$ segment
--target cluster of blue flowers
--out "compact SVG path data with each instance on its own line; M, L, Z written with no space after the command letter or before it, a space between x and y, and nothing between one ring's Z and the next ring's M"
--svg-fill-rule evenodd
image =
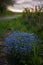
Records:
M37 36L32 33L32 34L21 32L14 32L14 33L10 35L5 39L7 48L7 50L11 51L10 50L14 47L17 51L18 49L22 51L22 52L26 52L27 48L28 50L32 50L32 46L33 44L36 45L38 44L38 41Z

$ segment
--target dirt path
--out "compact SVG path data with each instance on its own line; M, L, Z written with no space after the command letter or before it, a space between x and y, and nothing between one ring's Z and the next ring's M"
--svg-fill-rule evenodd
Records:
M0 21L5 20L13 19L17 19L19 17L17 16L8 16L4 17L0 17Z
M7 53L6 49L6 45L5 47L6 42L5 44L5 38L0 38L0 65L7 65L8 63L6 57L6 51ZM5 37L9 35L10 33L11 32L6 32L6 35L4 32Z

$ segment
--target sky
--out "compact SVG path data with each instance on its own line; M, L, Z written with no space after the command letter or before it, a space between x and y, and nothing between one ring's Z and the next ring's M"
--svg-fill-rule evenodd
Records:
M24 8L30 8L31 7L32 8L37 5L41 5L39 4L43 3L43 0L16 0L16 2L13 6L9 6L8 8L10 11L17 12L22 12Z

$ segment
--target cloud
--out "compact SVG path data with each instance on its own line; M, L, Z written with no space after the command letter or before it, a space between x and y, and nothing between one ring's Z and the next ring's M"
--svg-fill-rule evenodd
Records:
M43 0L32 0L35 1L43 1Z
M42 2L43 0L16 0L17 5L19 3L25 3L28 2L26 3L30 2L34 2L32 1L38 2Z
M16 5L15 3L13 7L10 7L10 11L12 8L12 11L16 10L21 11L19 10L23 10L23 9L28 7L28 8L32 7L32 8L37 5L40 5L41 4L40 1L43 2L43 0L16 0Z
M29 5L37 5L41 3L39 2L43 0L15 0L17 1L15 5L24 5L24 3L26 7L27 3Z
M20 7L18 6L24 7L26 7L38 5L40 4L39 0L37 3L37 1L29 0L21 0L20 1L19 3L18 1L20 0L17 1L16 5L15 3L14 6L15 7Z
M22 3L26 0L16 0L16 3Z
M29 2L33 0L16 0L16 3L20 3Z

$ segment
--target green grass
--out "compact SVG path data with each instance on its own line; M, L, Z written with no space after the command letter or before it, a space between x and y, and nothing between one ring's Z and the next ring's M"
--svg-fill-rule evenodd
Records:
M0 36L3 36L3 33L6 32L10 32L19 31L24 32L28 32L28 31L25 25L24 25L20 22L22 21L21 18L17 18L19 19L14 19L10 20L0 21Z
M42 43L43 45L43 13L31 13L33 14L29 13L27 15L23 13L23 16L16 19L8 20L0 21L0 37L4 37L4 39L7 35L7 31L9 34L9 32L13 33L11 32L18 31L23 32L34 33L38 35L39 39L41 42L40 46ZM39 65L40 63L41 57L39 56L37 56L37 47L34 46L34 54L31 61L32 61L33 64L31 65L35 64L33 65L36 65L36 61L37 63L37 65ZM10 59L12 60L11 57ZM29 19L26 19L27 18ZM40 53L39 52L39 54L40 54ZM29 59L29 58L28 57L28 59Z
M0 17L6 16L10 16L15 15L13 12L7 11L3 13L0 13Z
M16 15L17 16L21 16L21 13L17 13L9 11L7 11L3 13L0 13L0 17L8 16L12 16Z
M22 17L18 17L20 18L10 20L0 21L0 36L3 36L3 33L6 32L11 32L18 31L23 32L34 33L38 35L42 40L43 38L43 13L28 13L27 16L28 20L26 20L26 13L24 14L23 12Z

